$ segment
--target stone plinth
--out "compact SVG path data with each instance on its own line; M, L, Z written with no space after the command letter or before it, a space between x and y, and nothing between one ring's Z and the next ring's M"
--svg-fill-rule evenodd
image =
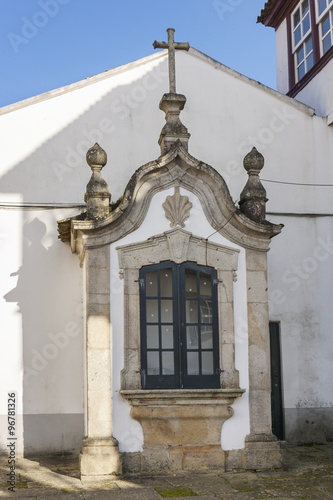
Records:
M282 458L280 444L272 433L271 435L247 435L245 442L245 447L244 456L246 469L254 469L256 470L272 468L278 468L282 467Z
M141 470L147 472L167 471L224 469L225 463L225 454L221 447L221 429L224 422L233 415L233 410L230 405L234 402L235 398L240 397L244 391L240 389L229 390L225 389L195 390L157 390L121 391L122 396L132 404L131 416L140 422L144 436L144 446L141 459Z
M112 479L116 475L121 474L122 468L118 447L118 442L113 438L84 438L82 444L82 450L79 457L80 459L80 466L81 480L90 477L99 477L105 481L108 476Z
M168 152L177 141L180 141L183 148L187 151L188 149L188 142L190 135L186 127L182 123L179 116L181 111L184 107L186 102L185 96L181 94L174 94L170 93L168 94L164 94L160 102L159 108L165 112L166 123L161 132L159 140L159 144L161 148L161 153L164 154Z

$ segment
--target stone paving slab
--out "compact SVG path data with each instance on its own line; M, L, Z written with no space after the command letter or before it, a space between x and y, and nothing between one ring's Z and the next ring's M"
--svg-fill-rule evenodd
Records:
M285 500L333 500L333 443L326 445L321 445L290 447L283 446L284 467L278 470L258 471L243 471L204 473L184 473L150 476L129 476L119 477L115 481L102 483L82 483L79 477L79 468L78 457L58 457L35 459L18 459L16 466L16 492L9 492L7 483L8 465L6 457L0 457L0 500L18 498L34 500L54 499L81 500L162 500L166 498L170 500L182 499L187 500L264 500L272 499Z
M183 476L182 478L175 476L168 477L168 481L174 486L181 484L183 487L187 487L191 489L197 493L197 495L209 495L213 496L218 494L223 490L224 495L229 494L235 495L235 491L229 483L227 479L216 474L208 474L202 475L198 475L192 474Z
M96 491L84 492L83 500L100 500L104 499L127 500L160 500L162 497L153 489L149 489L137 490L137 489L133 491L129 490L118 490L116 493L114 490L110 491L103 491L105 492Z

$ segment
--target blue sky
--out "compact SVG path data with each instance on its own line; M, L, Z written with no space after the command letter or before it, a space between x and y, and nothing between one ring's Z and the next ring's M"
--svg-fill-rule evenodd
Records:
M194 47L226 65L275 89L276 83L275 56L275 32L255 22L266 0L52 0L1 0L0 36L2 63L2 73L0 81L0 107L83 79L153 53L153 40L167 40L167 27L175 28L175 41L188 41Z

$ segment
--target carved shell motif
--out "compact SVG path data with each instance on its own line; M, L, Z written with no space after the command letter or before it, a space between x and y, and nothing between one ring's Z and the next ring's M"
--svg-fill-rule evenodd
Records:
M183 228L185 225L185 221L189 218L192 205L187 196L182 196L179 191L179 187L175 187L175 192L172 196L168 196L162 206L163 206L165 212L165 216L170 222L170 227L174 227L179 226Z

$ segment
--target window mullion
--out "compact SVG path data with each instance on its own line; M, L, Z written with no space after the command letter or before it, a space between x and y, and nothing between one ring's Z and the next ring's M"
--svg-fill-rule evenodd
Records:
M183 312L181 286L182 281L181 276L181 267L179 264L174 266L174 287L173 291L174 297L175 316L174 337L175 360L175 364L177 372L178 387L182 389L182 383L183 363L182 354L183 334L182 330L183 316L182 318Z
M198 347L199 367L199 374L202 375L202 365L201 346L201 338L202 318L201 304L200 283L200 273L201 272L197 271L197 298L198 318Z
M163 375L162 366L163 361L162 356L162 345L161 324L161 271L159 268L157 275L157 287L158 297L158 327L159 347L159 375L161 376Z
M147 366L147 350L146 327L147 323L146 312L146 276L140 275L139 283L140 297L140 324L141 336L140 334L141 342L141 386L144 390L146 386Z
M318 60L319 62L320 57L320 53L319 34L318 25L316 19L316 14L315 1L318 1L316 0L310 0L310 10L311 22L312 34L313 46L314 60L314 64L316 64Z
M216 313L212 318L213 326L213 346L214 368L214 372L219 374L219 367L220 369L219 360L219 342L218 327L219 329L218 322L218 317ZM217 276L215 280L212 279L212 305L213 311L218 311L218 281Z

